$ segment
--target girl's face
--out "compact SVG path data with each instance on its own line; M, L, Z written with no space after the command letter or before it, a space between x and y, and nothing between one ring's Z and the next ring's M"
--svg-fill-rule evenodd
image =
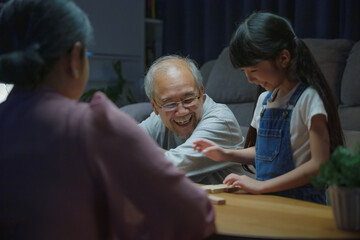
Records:
M280 87L284 81L287 81L286 74L285 76L285 71L279 68L275 67L273 62L267 60L259 63L253 66L245 67L241 68L245 73L249 82L249 83L253 83L259 85L268 91L272 91L275 89Z
M262 61L255 65L241 68L245 73L249 82L249 83L253 83L259 85L268 91L272 91L279 87L280 89L284 86L288 85L289 81L286 71L288 64L290 60L287 49L285 53L282 52L278 58L274 61L266 60Z

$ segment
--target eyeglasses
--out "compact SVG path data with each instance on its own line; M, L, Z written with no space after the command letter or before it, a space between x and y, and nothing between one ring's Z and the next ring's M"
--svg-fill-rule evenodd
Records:
M161 106L158 105L158 107L162 109L162 110L166 112L170 112L176 110L178 106L179 103L182 103L183 107L188 108L192 107L196 105L197 101L200 97L201 96L193 96L177 102L173 102L167 103ZM156 103L155 100L154 102Z

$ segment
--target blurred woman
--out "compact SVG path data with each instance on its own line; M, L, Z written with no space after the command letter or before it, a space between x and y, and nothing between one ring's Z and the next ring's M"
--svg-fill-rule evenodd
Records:
M15 84L6 101L0 104L0 239L195 239L202 239L214 233L214 210L204 191L197 187L169 162L165 158L152 139L141 130L134 121L125 115L101 93L96 93L89 104L77 102L87 84L89 68L86 49L92 37L92 28L86 15L72 1L60 0L12 0L4 5L0 13L0 82Z

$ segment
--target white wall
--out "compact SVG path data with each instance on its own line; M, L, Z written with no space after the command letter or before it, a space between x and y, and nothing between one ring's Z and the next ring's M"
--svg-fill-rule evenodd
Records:
M138 100L142 100L146 99L143 87L144 63L145 65L144 54L144 48L145 42L144 38L145 28L145 1L141 0L74 0L88 15L93 26L95 38L95 45L89 47L89 51L94 54L89 57L90 65L90 71L89 82L86 89L101 87L115 84L117 77L111 65L117 60L122 60L123 76L129 83L128 87L130 87Z

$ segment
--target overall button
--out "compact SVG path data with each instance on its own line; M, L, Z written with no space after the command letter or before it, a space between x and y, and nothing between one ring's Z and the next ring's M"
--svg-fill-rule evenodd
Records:
M287 118L289 113L287 112L289 111L285 111L284 113L283 111L283 118L286 119Z

